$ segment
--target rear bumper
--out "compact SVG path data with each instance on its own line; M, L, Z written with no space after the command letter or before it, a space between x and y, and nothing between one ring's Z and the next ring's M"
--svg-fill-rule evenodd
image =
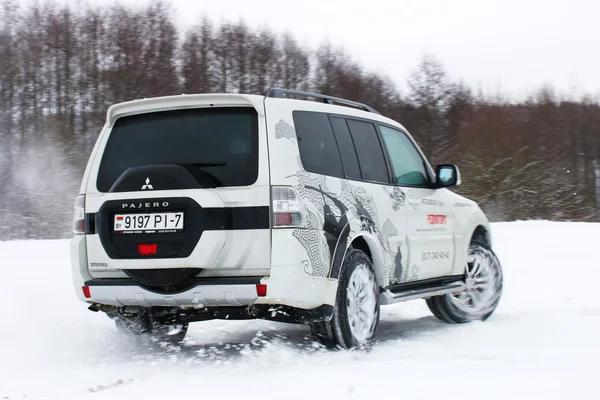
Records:
M71 263L75 293L80 301L114 306L163 307L197 308L208 307L234 307L256 305L275 305L286 306L298 309L310 310L323 306L334 306L338 280L324 277L315 277L307 275L298 260L295 264L292 256L285 260L288 264L273 264L267 269L269 277L244 276L245 270L223 269L229 274L236 272L240 278L218 277L210 277L198 278L190 289L175 293L161 293L141 287L133 280L124 277L107 277L97 272L93 277L89 272L86 248L86 241L89 237L85 235L76 235L71 242ZM259 298L256 288L257 284L267 285L267 295ZM90 297L85 297L82 287L88 288Z
M337 287L337 280L323 278L277 279L254 277L246 278L198 278L192 288L175 293L163 293L139 286L135 281L128 279L94 279L83 282L79 287L75 287L79 298L85 302L116 306L160 307L202 308L207 307L234 307L256 305L276 305L287 306L302 309L312 309L325 305L333 306ZM267 295L259 297L257 289L258 284L267 285ZM86 286L90 296L85 298L82 286Z
M258 297L256 285L260 282L258 278L254 284L250 278L238 283L231 284L228 279L201 283L185 291L174 293L160 293L138 286L134 281L123 279L99 279L85 282L84 285L89 287L90 298L85 300L107 305L120 306L131 306L150 307L154 306L177 307L190 307L199 308L213 306L240 306L252 304Z

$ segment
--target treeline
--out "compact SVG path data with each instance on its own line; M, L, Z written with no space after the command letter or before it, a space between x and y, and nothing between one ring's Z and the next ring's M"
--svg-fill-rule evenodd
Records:
M346 52L327 43L315 49L303 47L291 34L277 34L267 28L254 29L241 22L216 23L199 17L198 25L185 31L178 29L170 3L158 0L143 8L134 8L118 4L103 8L60 6L50 1L23 7L15 0L2 0L0 14L0 241L13 238L58 237L69 236L72 206L87 159L102 125L107 107L114 103L138 98L186 93L237 92L263 94L272 86L320 92L363 102L406 125L433 163L454 162L462 169L463 184L458 191L477 200L495 221L536 218L564 220L600 220L600 104L588 99L561 99L547 86L523 102L511 102L475 93L468 85L451 81L438 61L427 55L408 78L408 93L401 93L389 78L367 71Z

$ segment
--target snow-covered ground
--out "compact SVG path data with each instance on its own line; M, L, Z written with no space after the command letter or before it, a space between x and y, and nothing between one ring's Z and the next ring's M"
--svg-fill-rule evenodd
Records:
M489 321L457 326L443 324L430 315L423 300L383 308L378 343L371 352L327 351L312 344L307 327L260 321L214 321L191 324L188 344L178 351L153 349L132 343L117 333L110 320L100 313L93 313L75 299L71 283L67 241L0 242L0 399L162 399L166 398L223 399L362 399L385 398L427 399L442 398L479 399L596 399L600 352L600 224L533 222L493 224L494 245L505 270L505 291L497 312Z

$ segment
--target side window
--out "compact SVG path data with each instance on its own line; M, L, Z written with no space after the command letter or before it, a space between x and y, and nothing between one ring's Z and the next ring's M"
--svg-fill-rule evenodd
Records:
M318 112L298 111L294 111L293 114L294 123L298 140L299 151L302 164L305 170L314 173L343 178L344 176L339 152L330 122L327 114Z
M359 180L361 179L361 174L358 162L356 151L346 120L343 118L332 116L331 121L334 133L336 138L345 172L346 178L350 179Z
M389 177L383 151L380 143L375 125L373 123L349 119L347 119L348 125L356 150L363 181L369 181L385 183L389 183Z
M418 186L426 186L428 182L425 166L422 158L413 144L405 134L395 129L380 125L379 127L390 158L397 185Z

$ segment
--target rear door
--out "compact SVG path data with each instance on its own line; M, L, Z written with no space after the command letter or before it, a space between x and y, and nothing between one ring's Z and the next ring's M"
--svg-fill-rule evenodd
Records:
M396 184L402 188L406 195L406 208L408 217L407 230L409 253L409 270L407 274L407 281L421 280L448 275L452 271L454 256L453 221L450 206L445 198L446 189L431 189L429 184L431 177L427 170L425 161L408 135L400 130L381 124L379 128L390 159Z
M364 119L366 113L348 108L301 100L266 98L265 102L269 122L268 126L272 185L292 187L298 194L307 217L306 229L273 229L272 265L274 274L278 270L292 271L287 276L300 272L315 277L338 278L342 261L350 239L357 235L368 235L381 262L381 284L385 286L402 280L405 272L406 258L406 215L403 193L391 185L384 153L378 134L375 121Z
M112 276L124 269L196 268L202 271L200 275L259 275L268 273L270 239L269 180L263 102L248 96L200 95L148 100L133 111L133 103L127 103L109 111L109 121L101 138L100 151L93 161L87 185L86 212L95 216L95 234L87 238L89 270L94 277Z
M406 254L407 214L404 199L405 194L402 189L394 185L391 178L385 155L384 145L377 131L376 121L352 118L346 118L345 121L348 127L357 154L361 178L360 186L373 198L373 202L376 207L376 221L383 239L384 247L392 267L389 272L389 284L395 284L404 281L409 271ZM344 127L340 122L338 126ZM338 118L333 118L334 122Z

